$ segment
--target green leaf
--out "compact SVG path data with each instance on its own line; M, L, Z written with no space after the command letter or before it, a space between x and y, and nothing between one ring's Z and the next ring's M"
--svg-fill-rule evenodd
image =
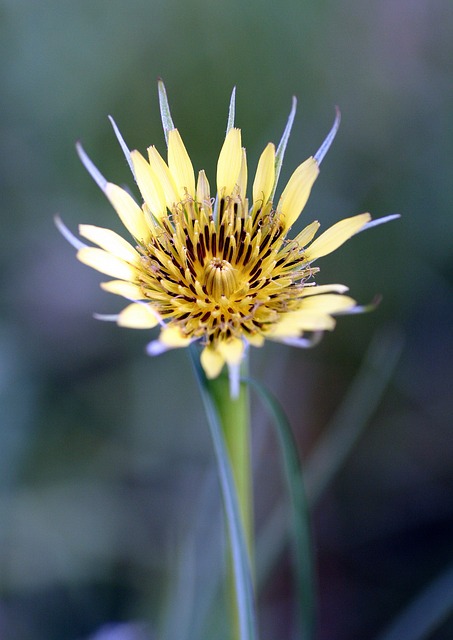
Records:
M312 452L307 458L304 464L305 489L310 506L315 505L343 466L379 404L389 384L399 360L403 344L402 336L399 332L387 327L376 332L364 358L361 367L338 409ZM282 523L284 518L284 506L278 504L257 541L257 554L260 558L259 573L257 577L258 585L264 582L283 547L286 537L286 531Z
M378 406L399 361L403 344L402 337L399 332L384 328L376 333L368 349L358 373L343 400L332 421L327 427L324 434L307 460L305 468L307 493L312 504L317 502L327 487L342 467Z
M237 600L240 640L257 640L257 626L253 600L253 592L251 574L244 534L241 522L236 490L220 421L215 406L214 401L209 392L206 378L200 364L199 355L193 344L190 348L191 357L207 418L213 443L217 465L231 549Z
M302 472L296 445L289 422L280 404L271 393L255 380L250 378L246 380L255 390L263 401L273 418L281 448L291 505L293 524L293 541L296 565L296 576L299 606L298 610L300 615L301 637L305 640L311 640L314 636L316 618L314 557L310 523L309 509L305 493Z

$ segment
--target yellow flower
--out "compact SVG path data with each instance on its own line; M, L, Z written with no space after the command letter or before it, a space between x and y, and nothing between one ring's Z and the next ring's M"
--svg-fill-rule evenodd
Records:
M84 224L79 227L79 234L96 246L87 246L77 239L59 222L62 231L78 249L77 257L82 262L113 278L101 285L103 289L128 299L129 303L114 319L123 327L150 329L160 325L160 336L148 345L148 353L154 355L171 348L187 346L197 340L202 346L201 363L208 378L217 377L226 363L229 367L233 388L237 388L239 365L249 344L259 347L268 339L298 346L310 346L326 330L332 330L335 325L334 314L355 312L359 309L353 299L344 295L348 288L340 284L317 285L314 278L319 269L314 264L317 259L335 250L353 235L370 225L370 215L366 213L342 220L314 240L320 223L314 221L293 238L288 238L288 233L303 209L319 172L319 166L334 137L340 121L338 112L333 127L319 151L296 168L277 201L274 196L282 162L295 114L295 100L278 149L270 142L260 156L252 188L252 201L247 199L247 163L240 130L234 127L234 90L231 98L227 133L217 163L216 188L212 194L205 172L200 170L196 180L192 163L179 132L173 124L163 83L159 81L159 97L168 153L166 162L154 146L149 147L147 159L138 151L129 151L114 122L113 127L131 168L142 199L141 206L122 188L106 181L79 145L79 154L84 164L110 201L133 239L131 244L111 230Z

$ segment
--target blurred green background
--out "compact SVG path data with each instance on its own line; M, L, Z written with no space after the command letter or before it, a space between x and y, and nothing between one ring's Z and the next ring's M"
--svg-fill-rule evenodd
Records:
M403 218L359 236L321 263L320 283L344 282L363 304L380 292L384 298L376 313L340 319L338 329L310 352L273 345L252 352L252 370L285 404L299 443L314 501L325 456L339 466L343 445L361 431L352 450L316 503L314 521L319 572L320 616L319 640L359 640L377 637L418 592L451 568L453 524L452 362L453 358L453 217L452 213L453 9L450 0L259 0L243 1L175 0L4 0L0 3L1 105L0 134L1 191L0 444L0 640L193 640L225 637L217 567L222 564L222 519L211 443L187 355L181 351L150 360L143 351L150 336L93 320L92 312L113 313L122 308L120 299L99 290L100 275L75 261L74 252L54 228L53 215L58 212L72 230L80 221L121 229L112 209L80 164L73 145L78 138L109 180L132 186L132 180L106 116L113 115L130 147L144 150L152 143L164 150L157 97L156 77L164 77L174 117L197 169L206 168L212 185L232 87L237 85L237 125L241 127L252 173L267 141L279 142L294 93L300 103L281 178L281 185L299 163L317 149L332 124L335 104L342 109L342 124L299 225L319 218L324 228L342 218L368 210L376 217L398 212ZM264 409L254 401L256 522L261 544L259 605L262 640L294 638L293 572L285 533L288 517L278 449ZM453 622L447 618L431 637L440 640L453 637ZM452 580L436 599L437 605L453 591Z

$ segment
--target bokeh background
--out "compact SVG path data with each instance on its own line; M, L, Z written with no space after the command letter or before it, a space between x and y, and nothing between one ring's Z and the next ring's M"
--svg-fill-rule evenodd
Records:
M178 351L150 360L143 351L150 336L93 320L92 312L115 313L122 301L98 289L102 276L75 261L74 252L54 228L53 215L58 212L73 231L80 221L121 229L110 206L80 164L73 145L78 138L109 180L134 186L106 116L112 114L131 148L164 147L157 101L156 77L164 77L175 119L198 170L205 167L212 181L225 127L230 90L237 85L237 114L252 171L266 142L279 140L294 93L300 103L281 178L283 184L297 164L315 151L332 124L335 104L341 107L343 123L300 222L320 219L324 228L343 217L370 210L375 217L400 212L402 219L360 235L322 262L319 282L345 282L361 303L383 294L381 306L372 314L340 319L337 330L313 351L300 351L273 344L252 352L252 370L286 406L305 462L319 569L319 640L383 639L393 620L427 587L431 596L418 604L415 630L436 614L440 620L430 637L441 640L453 637L452 619L443 615L452 596L453 480L452 396L453 326L453 217L452 213L453 9L450 0L224 0L78 0L4 0L0 3L1 105L0 134L1 191L0 442L0 639L7 640L172 640L225 638L222 601L218 595L223 553L222 519L211 442L187 354ZM253 401L261 640L294 638L294 588L289 545L287 503L275 434L261 405ZM411 638L409 622L393 638Z

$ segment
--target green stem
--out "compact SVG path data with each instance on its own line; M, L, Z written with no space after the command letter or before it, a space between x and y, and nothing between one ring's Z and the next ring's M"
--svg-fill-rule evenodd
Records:
M216 379L208 381L207 388L214 402L222 429L236 489L241 522L248 553L249 564L253 571L254 559L253 510L253 498L251 464L250 414L248 385L241 382L239 394L235 399L231 397L228 376L222 375ZM235 605L237 598L235 587L235 582L232 575L232 565L230 556L229 569L230 574L229 583L229 596L233 607L233 638L239 638L238 622Z
M212 392L208 387L208 381L200 364L199 353L194 344L189 350L206 414L212 440L217 466L221 491L225 512L225 519L230 545L230 555L234 585L229 592L235 597L234 615L232 619L236 621L234 628L234 639L247 640L258 640L256 616L253 599L253 589L249 557L246 545L237 493L223 431Z
M208 388L213 398L220 420L236 487L243 528L250 559L252 561L253 549L253 520L252 497L251 458L250 433L250 415L248 385L241 382L238 398L231 398L228 377L222 375L218 379L208 381Z

